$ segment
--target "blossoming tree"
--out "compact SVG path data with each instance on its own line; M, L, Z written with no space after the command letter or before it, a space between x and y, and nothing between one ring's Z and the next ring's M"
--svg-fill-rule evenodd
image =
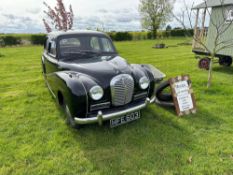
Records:
M72 29L73 25L74 14L73 13L72 7L70 4L69 9L69 11L67 11L63 2L63 0L55 0L57 1L57 5L54 8L54 9L45 2L44 1L44 5L47 7L47 11L44 11L44 12L48 18L47 20L45 19L43 19L43 21L45 28L48 33L52 32L53 29L61 31L66 31Z

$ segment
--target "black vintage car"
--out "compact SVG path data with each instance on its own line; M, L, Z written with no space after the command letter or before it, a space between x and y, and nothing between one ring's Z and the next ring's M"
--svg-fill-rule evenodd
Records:
M155 98L154 93L155 85L163 79L165 75L151 65L128 64L126 60L119 56L110 38L103 33L90 31L70 31L68 32L60 32L50 33L47 37L44 52L42 58L42 64L43 72L47 86L58 103L65 111L67 118L67 123L75 128L81 125L86 124L98 123L102 125L104 121L109 121L112 127L120 125L140 118L140 110L144 108L149 104L154 102Z

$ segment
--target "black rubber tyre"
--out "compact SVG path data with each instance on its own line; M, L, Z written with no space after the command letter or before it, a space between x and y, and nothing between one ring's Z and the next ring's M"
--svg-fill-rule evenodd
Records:
M230 67L231 66L233 61L232 62L232 57L228 56L224 56L226 57L220 57L219 60L219 64L222 66L226 67Z
M202 69L209 70L210 66L210 60L211 62L210 58L207 57L205 58L200 59L198 65L200 69Z
M166 81L162 83L156 88L156 94L155 94L158 100L162 102L173 102L173 98L171 94L162 92L165 90L165 89L170 87L170 85L169 81Z
M68 105L67 106L64 102L64 109L66 116L66 124L72 128L77 129L81 128L80 127L80 125L76 124L75 121L70 112Z

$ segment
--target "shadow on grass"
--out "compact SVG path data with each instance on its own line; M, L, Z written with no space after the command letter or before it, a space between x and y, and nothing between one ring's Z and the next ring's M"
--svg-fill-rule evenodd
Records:
M227 74L233 75L233 67L215 67L214 66L213 71Z
M203 108L198 108L198 114L178 118L172 108L164 108L151 105L150 107L142 111L142 116L140 120L112 129L109 128L109 124L107 121L104 126L100 127L97 125L89 125L83 126L80 130L76 130L67 128L72 140L70 147L77 147L77 151L82 153L83 158L93 166L93 170L102 174L163 174L171 172L170 174L181 174L186 169L194 165L187 162L190 156L195 156L193 150L201 149L202 145L198 145L200 134L204 134L206 129L217 128L224 121L205 107ZM64 112L58 108L62 117L65 116Z
M192 114L180 117L177 116L175 111L175 107L171 107L159 106L164 110L165 110L171 114L172 115L174 115L174 117L179 118L188 122L191 124L195 123L195 125L200 126L207 126L214 127L218 126L223 122L224 122L219 116L215 115L212 114L214 113L208 112L210 111L203 108L199 108L198 106L197 113L198 114Z
M182 172L182 169L189 165L187 161L190 154L195 147L197 138L195 134L192 133L206 125L206 129L220 125L221 119L204 109L199 109L199 114L188 116L181 118L176 117L171 109L167 114L160 113L165 110L159 110L160 112L156 112L156 108L152 107L142 111L142 118L137 121L117 128L111 129L106 124L102 127L95 125L86 126L79 131L72 130L73 136L74 138L80 146L85 156L93 165L97 169L103 173L122 174L122 172L131 174L143 172L159 173L160 174L166 172Z
M218 129L221 124L225 122L224 121L218 114L214 114L210 112L212 110L207 110L203 108L198 108L198 110L197 114L193 115L190 115L190 117L184 117L184 121L185 120L196 128L206 129L213 128Z
M168 106L157 104L155 104L155 106L160 108L170 113L170 114L175 116L176 115L176 111L175 106Z
M163 114L156 113L153 109L149 108L149 109L142 111L142 118L139 120L117 128L111 129L106 124L102 127L94 125L85 126L85 127L78 131L72 130L74 138L80 146L86 157L97 169L103 173L121 174L121 171L134 174L140 172L140 170L153 173L156 168L159 172L164 172L161 170L171 170L179 164L185 164L189 155L183 155L189 153L192 149L192 145L195 141L195 138L191 137L189 131L183 126L179 124L179 122L171 120L169 117L163 117Z

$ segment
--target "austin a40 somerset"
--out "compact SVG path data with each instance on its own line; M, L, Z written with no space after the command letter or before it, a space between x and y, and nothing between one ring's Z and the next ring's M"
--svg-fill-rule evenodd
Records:
M117 126L139 119L141 114L140 111L155 100L155 86L163 79L165 75L157 69L151 65L130 64L118 54L111 39L104 33L89 31L70 31L68 32L56 32L48 34L42 59L42 66L46 84L59 105L65 112L67 117L66 122L72 127L76 128L81 125L98 123L100 125L109 120L111 127Z

